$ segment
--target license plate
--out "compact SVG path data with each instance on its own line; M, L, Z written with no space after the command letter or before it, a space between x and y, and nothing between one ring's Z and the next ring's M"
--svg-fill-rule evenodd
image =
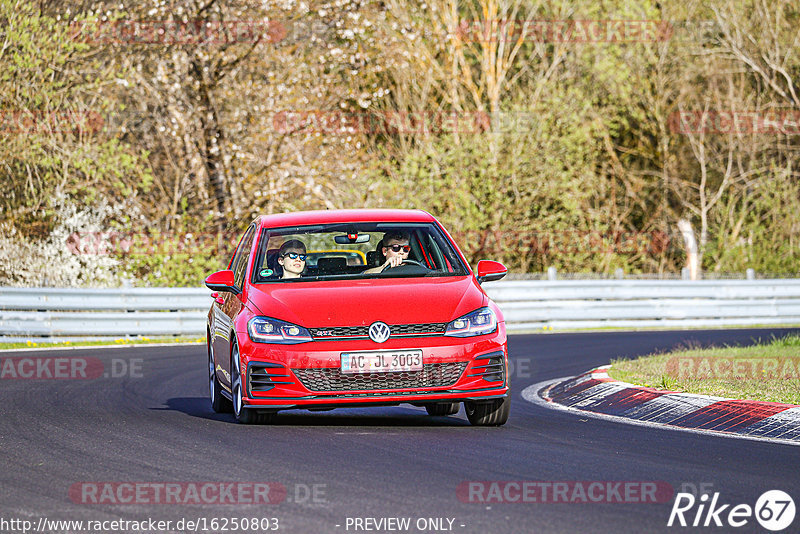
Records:
M423 369L422 350L413 349L413 350L372 352L341 353L341 372L346 374L367 373L377 373L411 371L419 371Z

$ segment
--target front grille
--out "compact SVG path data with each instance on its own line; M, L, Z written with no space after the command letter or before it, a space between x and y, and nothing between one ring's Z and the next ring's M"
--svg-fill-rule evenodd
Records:
M294 384L295 382L284 366L277 364L253 362L248 366L248 387L251 392L265 392L270 390L279 384Z
M368 337L368 326L357 326L355 327L343 327L321 328L313 328L309 329L313 338L343 337L356 336Z
M441 363L425 364L422 371L411 371L382 373L344 374L337 368L303 369L291 369L303 385L311 391L347 391L370 390L387 390L415 388L445 387L456 383L465 369L468 362L455 362L453 363Z
M423 324L416 324L398 325L390 326L391 334L396 335L432 334L444 334L447 324L448 323L427 323Z
M486 382L495 382L504 381L505 377L505 373L504 356L503 352L497 352L479 356L476 358L468 376L473 377L481 376Z
M447 323L423 323L415 324L389 325L391 333L390 337L399 336L413 337L418 336L434 336L444 334ZM357 337L368 338L369 325L363 326L336 327L318 328L310 328L310 333L314 339L354 338Z

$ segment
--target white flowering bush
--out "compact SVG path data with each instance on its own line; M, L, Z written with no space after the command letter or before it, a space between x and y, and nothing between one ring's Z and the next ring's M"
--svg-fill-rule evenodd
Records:
M119 207L111 206L105 201L100 201L92 206L78 206L66 195L58 193L51 201L57 222L53 230L45 239L35 240L25 237L7 222L0 225L0 286L41 286L72 287L91 286L98 287L119 285L121 281L117 271L119 261L103 251L98 245L107 231L106 221L118 213Z

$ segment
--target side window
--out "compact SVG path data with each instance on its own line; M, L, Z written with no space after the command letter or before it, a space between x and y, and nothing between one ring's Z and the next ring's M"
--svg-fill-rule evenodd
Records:
M444 271L443 266L444 264L442 251L432 235L428 234L426 236L425 243L427 250L426 260L430 260L428 267L434 270L439 270Z
M242 240L238 248L231 267L234 273L234 282L237 287L242 288L243 286L245 271L248 263L254 235L254 226L249 227Z
M240 257L242 252L246 234L249 230L249 227L247 232L242 236L239 241L232 257L228 268L235 272L237 263Z

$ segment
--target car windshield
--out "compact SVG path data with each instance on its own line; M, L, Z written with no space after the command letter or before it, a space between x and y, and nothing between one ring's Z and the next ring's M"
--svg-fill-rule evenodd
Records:
M297 282L336 279L353 279L399 277L462 276L468 274L466 267L443 232L434 223L349 223L291 227L262 230L252 276L252 283L270 283ZM385 236L393 247L402 251L403 261L400 265L383 267L387 261L384 251L389 252L384 246ZM289 271L299 272L299 276L290 278L284 276L284 266Z

